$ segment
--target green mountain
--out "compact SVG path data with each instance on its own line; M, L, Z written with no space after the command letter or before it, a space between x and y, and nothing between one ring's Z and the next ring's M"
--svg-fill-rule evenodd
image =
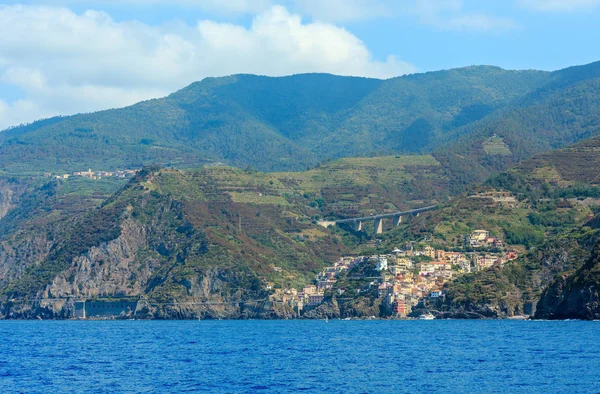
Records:
M600 132L597 108L600 95L600 62L550 73L534 71L509 71L494 67L471 67L381 80L313 74L274 78L245 75L205 79L162 99L146 101L127 108L50 119L0 132L0 175L39 175L44 172L57 173L79 171L89 168L105 170L136 168L149 164L181 168L197 167L213 160L244 168L249 166L262 170L300 170L334 158L405 153L432 153L445 169L453 193L461 192L468 185L485 180L490 174L507 168L537 153L565 146Z
M598 95L600 87L600 62L574 67L551 73L542 85L481 120L447 134L445 146L435 151L435 156L449 171L449 175L458 192L465 185L481 182L495 172L506 169L538 153L564 147L600 133L600 114L597 110L599 104Z
M533 305L558 275L580 268L590 256L591 247L600 237L593 217L600 209L600 183L593 164L600 159L600 136L567 148L538 155L447 202L449 182L444 169L432 155L340 159L305 172L260 172L215 165L197 170L146 168L112 197L108 196L113 185L75 179L46 181L23 189L19 201L0 221L0 313L5 317L72 317L75 300L81 299L145 300L149 305L145 313L151 318L232 317L291 317L294 313L267 302L272 287L299 287L310 282L317 271L346 254L367 254L386 252L409 241L423 241L437 248L465 251L464 236L481 227L503 240L521 256L519 260L455 279L446 285L446 296L436 308L448 316L477 316L500 317L523 312L527 303ZM438 203L442 208L406 222L375 237L367 233L355 233L349 229L320 227L316 221L408 209ZM359 313L372 310L373 301L349 303ZM247 304L261 299L261 304Z
M470 67L461 69L406 76L385 81L318 74L301 75L279 78L239 75L223 78L208 78L162 99L152 100L126 108L45 120L0 132L0 169L9 174L72 171L90 168L112 169L133 168L152 163L182 167L197 166L211 159L242 167L250 165L261 170L303 169L325 159L353 156L367 156L374 153L429 152L441 143L441 137L460 127L481 119L547 83L551 74L537 71L508 71L493 67Z

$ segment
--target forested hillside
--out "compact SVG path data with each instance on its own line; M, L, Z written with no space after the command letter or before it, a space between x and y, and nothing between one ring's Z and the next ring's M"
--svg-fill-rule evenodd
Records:
M4 317L59 317L73 314L68 300L86 298L144 297L156 305L168 305L171 299L221 303L236 299L265 299L267 283L285 287L308 284L317 270L345 254L383 253L406 243L426 241L434 247L468 253L464 239L472 231L483 228L518 252L519 260L460 277L446 286L447 297L437 308L452 317L467 313L483 316L505 316L523 311L525 303L534 303L555 276L582 266L598 236L597 215L600 204L600 183L594 163L600 159L599 137L564 149L541 154L448 202L449 181L441 164L432 156L394 156L371 158L340 159L305 172L260 172L221 166L189 171L146 168L113 197L92 192L96 199L74 194L70 180L52 180L22 191L19 203L0 220L0 282ZM320 227L316 221L403 210L435 203L442 205L439 210L404 222L401 226L378 235L346 229ZM150 317L240 317L244 313L238 309L205 307L180 310L160 306L148 312ZM285 316L263 308L252 312L253 317ZM31 298L49 301L31 303Z
M241 167L249 165L264 170L303 169L325 159L352 156L365 156L382 153L431 151L449 131L476 121L543 85L551 74L534 71L507 71L492 67L470 67L461 69L406 76L385 81L317 74L272 78L247 75L205 79L163 99L151 100L127 108L46 120L0 132L0 170L11 174L32 173L43 171L72 171L90 168L110 169L137 167L151 163L184 167L196 166L208 160L221 161Z
M332 158L404 153L432 153L446 170L452 192L461 192L467 185L482 181L492 173L506 168L536 153L564 146L600 132L596 108L600 100L600 65L595 63L550 73L534 71L509 71L494 67L471 67L381 80L313 74L274 78L246 75L205 79L162 99L151 100L126 108L46 120L0 132L0 175L38 175L44 172L69 172L91 168L105 170L136 168L149 164L182 168L196 167L210 161L218 161L244 168L249 166L262 170L301 170Z
M573 319L596 320L600 317L600 245L596 245L588 261L580 268L577 271L564 273L558 276L554 282L544 291L540 300L536 314L536 318L547 319Z
M563 147L600 134L600 63L594 63L589 65L570 68L552 73L545 84L523 96L504 108L485 118L447 135L445 146L436 151L435 156L444 166L454 171L450 175L459 192L462 186L484 180L493 172L507 168L535 154Z

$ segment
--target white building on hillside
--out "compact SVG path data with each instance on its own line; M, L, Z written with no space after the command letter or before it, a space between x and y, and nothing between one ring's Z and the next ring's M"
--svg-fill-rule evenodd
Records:
M387 270L388 268L388 262L387 258L381 257L380 257L377 262L377 264L376 269L379 271Z

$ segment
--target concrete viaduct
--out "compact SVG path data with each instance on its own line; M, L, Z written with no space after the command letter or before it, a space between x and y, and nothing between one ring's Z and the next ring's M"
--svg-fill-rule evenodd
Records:
M381 234L383 231L383 220L392 218L394 227L399 226L402 222L402 217L411 215L413 216L417 216L421 213L437 209L437 206L430 206L406 211L365 217L347 219L334 221L336 225L345 224L351 225L355 231L361 231L363 227L363 222L372 220L374 223L374 234Z

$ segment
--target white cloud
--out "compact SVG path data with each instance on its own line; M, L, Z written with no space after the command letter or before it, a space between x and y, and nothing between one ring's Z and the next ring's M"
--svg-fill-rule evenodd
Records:
M458 30L491 31L502 31L520 28L519 24L510 17L498 17L489 15L483 12L469 12L465 11L464 0L416 0L413 7L406 10L417 16L421 23L443 30Z
M487 14L481 11L473 12L466 12L463 0L326 0L294 0L294 5L302 14L309 15L318 20L341 22L367 20L379 18L412 19L422 24L431 26L441 30L504 31L520 27L511 17L498 17Z
M0 99L0 129L5 127L17 125L30 122L33 119L44 117L48 117L53 114L44 111L38 104L30 100L18 100L10 104Z
M222 13L249 13L253 14L262 12L270 8L274 3L270 0L115 0L118 2L144 3L149 4L162 3L171 5L176 4L187 6L198 7L210 11Z
M520 28L520 25L511 18L492 17L482 13L467 13L449 18L447 21L439 23L441 27L456 30L467 30L488 31L511 30Z
M511 18L489 15L481 11L465 12L464 0L36 0L51 4L82 4L96 6L100 4L109 4L127 7L133 4L149 6L159 5L174 5L203 10L210 13L220 15L241 14L252 15L266 11L276 5L281 5L303 16L308 16L317 21L337 23L361 21L385 18L406 18L444 30L467 30L494 31L518 28L518 24ZM535 3L541 5L545 3L568 3L568 1L552 0L545 1L535 0L516 0L514 1ZM573 0L574 3L596 3L600 0Z
M518 0L518 3L523 7L538 11L565 12L571 12L582 11L590 9L600 5L600 0Z
M47 80L40 70L24 68L8 68L3 74L1 78L3 82L21 87L21 88L29 90L34 89L40 90L45 88L47 84Z
M285 8L277 6L268 11L257 16L249 30L239 26L205 21L199 22L198 29L208 50L223 58L220 66L223 73L228 74L241 72L239 62L228 62L224 59L233 59L240 55L244 56L244 71L252 73L265 73L271 75L281 75L311 71L318 71L346 75L361 75L387 78L415 70L412 66L390 57L384 62L373 61L367 48L359 39L344 29L320 22L303 25L300 16L289 14Z
M180 6L199 9L219 14L254 14L262 12L268 9L276 2L272 0L38 0L39 3L54 5L70 5L74 4L95 7L101 4L108 4L122 6L136 5L149 6L163 5L174 6Z
M510 30L520 27L511 17L498 17L487 14L481 11L471 12L465 11L465 0L326 0L291 0L297 10L304 15L308 15L317 20L340 22L357 21L381 18L410 19L422 24L431 26L443 30L464 30L495 31Z
M295 0L294 5L302 14L311 16L313 19L326 21L341 22L365 20L381 17L389 17L395 14L395 5L386 0L329 0L325 1L321 0Z
M356 75L386 78L414 71L414 67L392 56L380 61L373 59L367 47L355 36L344 29L328 23L303 23L301 17L280 6L275 6L257 15L250 27L204 20L193 26L175 22L162 26L151 26L138 22L116 22L106 13L93 11L77 14L66 8L16 5L0 7L0 83L13 85L23 93L24 99L13 103L0 102L0 129L19 123L51 115L90 111L127 105L145 99L162 96L206 76L220 76L238 73L251 73L267 75L284 75L307 72L326 72L344 75Z

